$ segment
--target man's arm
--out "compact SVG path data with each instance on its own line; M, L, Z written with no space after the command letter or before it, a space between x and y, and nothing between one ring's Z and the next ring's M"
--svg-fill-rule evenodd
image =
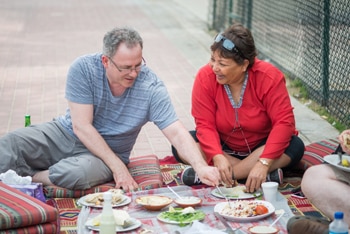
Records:
M206 184L211 186L215 186L219 184L220 180L220 175L218 170L216 167L208 166L200 151L198 146L192 137L180 121L176 121L161 131L164 132L163 133L171 143L177 150L184 160L190 164L194 169L198 175L201 181Z
M86 147L89 150L96 156L103 160L105 164L109 167L113 174L114 180L116 184L116 188L121 188L127 191L133 190L138 188L138 184L134 180L130 174L126 166L119 158L110 148L106 142L98 132L92 124L93 118L93 106L89 104L80 104L72 102L68 102L71 114L73 130L74 132L80 140Z

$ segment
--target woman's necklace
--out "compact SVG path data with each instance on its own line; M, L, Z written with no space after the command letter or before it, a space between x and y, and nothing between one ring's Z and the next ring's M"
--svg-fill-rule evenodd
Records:
M246 87L248 79L248 72L246 72L245 75L244 81L241 89L239 101L236 105L236 103L232 95L229 85L227 84L224 85L225 90L229 98L231 104L234 109L242 107L241 106L243 101L243 97Z
M248 72L246 72L245 75L244 81L242 86L240 95L239 102L240 103L236 104L233 98L232 94L230 90L229 85L225 84L224 86L227 94L229 98L231 104L234 109L235 113L235 120L232 132L230 134L226 139L224 143L225 144L228 139L233 133L239 129L247 146L248 150L248 156L252 152L244 133L239 121L238 110L241 106L243 101L243 97L246 87L248 79ZM239 151L236 155L240 155Z

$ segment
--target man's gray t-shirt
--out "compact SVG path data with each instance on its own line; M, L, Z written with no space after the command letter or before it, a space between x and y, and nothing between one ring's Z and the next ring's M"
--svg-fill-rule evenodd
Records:
M155 73L146 66L143 66L133 86L127 89L122 96L116 97L112 95L101 58L102 54L92 54L77 58L69 69L66 87L66 98L71 102L83 104L93 104L93 125L105 140L114 152L119 155L123 162L127 164L129 160L130 153L135 143L137 137L143 125L150 121L155 123L158 128L162 130L178 119L165 86ZM73 132L70 111L68 108L65 115L58 117L58 120L62 125L73 137L78 138Z

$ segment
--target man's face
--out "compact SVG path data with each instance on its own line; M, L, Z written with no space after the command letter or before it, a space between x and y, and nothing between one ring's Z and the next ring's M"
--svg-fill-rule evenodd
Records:
M134 83L141 69L143 63L142 52L142 47L138 44L132 48L128 48L124 43L121 44L113 57L108 57L104 55L102 58L103 63L106 70L106 74L111 88L113 91L113 87L123 88L125 89L131 87Z

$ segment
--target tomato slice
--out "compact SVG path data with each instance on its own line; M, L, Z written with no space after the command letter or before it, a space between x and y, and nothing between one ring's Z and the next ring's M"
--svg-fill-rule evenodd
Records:
M266 206L262 205L257 205L255 209L255 211L256 215L260 215L268 213L268 208Z

